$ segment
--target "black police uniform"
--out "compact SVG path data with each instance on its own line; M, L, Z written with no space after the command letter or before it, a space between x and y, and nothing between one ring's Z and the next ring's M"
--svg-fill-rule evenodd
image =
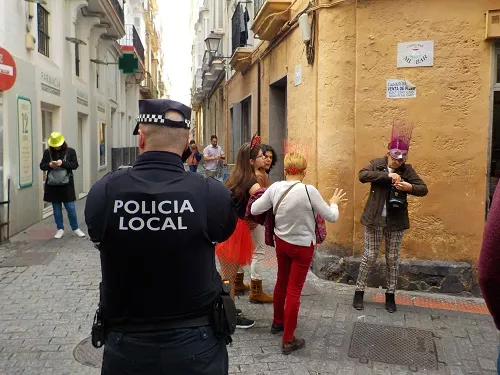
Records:
M237 215L229 190L216 180L185 171L180 155L167 152L152 151L141 154L132 167L108 174L94 185L88 195L85 210L85 217L91 241L99 243L102 273L100 309L106 329L102 374L212 374L228 374L228 360L225 339L217 335L212 325L213 307L221 292L221 279L215 267L214 242L222 242L232 234L236 225ZM182 125L163 118L163 114L170 109L178 110L190 119L190 108L169 100L140 100L140 121L169 126L189 127L188 121Z

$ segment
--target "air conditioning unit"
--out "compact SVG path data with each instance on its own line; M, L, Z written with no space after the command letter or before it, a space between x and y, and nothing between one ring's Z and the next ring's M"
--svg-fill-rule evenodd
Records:
M487 14L486 15L486 39L500 39L500 9L495 9L497 10L488 10Z
M34 36L29 33L27 33L25 37L25 46L28 51L33 51L35 48L36 40Z

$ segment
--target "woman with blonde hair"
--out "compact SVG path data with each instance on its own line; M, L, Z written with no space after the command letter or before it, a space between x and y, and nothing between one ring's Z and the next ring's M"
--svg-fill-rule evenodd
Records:
M314 214L317 213L330 222L337 222L339 215L338 203L346 201L343 190L336 189L328 205L314 186L301 183L306 175L307 163L305 156L297 151L285 154L284 165L286 180L274 183L265 191L263 195L252 204L251 215L259 215L271 209L275 211L275 226L274 230L278 263L278 274L274 294L274 316L271 332L275 334L284 331L281 348L283 354L288 354L305 346L305 340L296 338L294 334L297 324L301 292L312 260L316 239L315 229L316 223Z
M250 231L255 228L255 223L245 219L246 208L251 195L261 188L257 180L256 172L264 166L264 160L260 144L260 137L256 136L251 141L242 145L238 153L236 163L232 171L225 184L232 193L232 197L238 208L238 222L235 230L232 236L224 242L216 245L216 253L220 262L222 278L230 280L232 283L231 295L234 300L234 283L237 275L238 269L242 266L250 264L253 255L254 247L254 242ZM240 315L237 319L237 327L245 329L253 326L255 322Z

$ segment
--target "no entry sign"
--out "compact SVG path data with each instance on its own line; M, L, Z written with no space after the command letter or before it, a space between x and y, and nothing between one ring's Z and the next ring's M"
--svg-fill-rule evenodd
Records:
M4 49L0 47L0 91L5 91L10 89L14 85L16 78L16 68L14 60L10 53Z

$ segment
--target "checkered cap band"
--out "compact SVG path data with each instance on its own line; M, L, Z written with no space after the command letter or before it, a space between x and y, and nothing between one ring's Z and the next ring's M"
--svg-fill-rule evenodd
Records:
M136 121L139 123L160 124L165 124L167 120L163 115L159 114L140 114ZM190 127L191 121L187 119L185 121L184 119L185 126L188 130ZM171 121L173 120L168 120Z

